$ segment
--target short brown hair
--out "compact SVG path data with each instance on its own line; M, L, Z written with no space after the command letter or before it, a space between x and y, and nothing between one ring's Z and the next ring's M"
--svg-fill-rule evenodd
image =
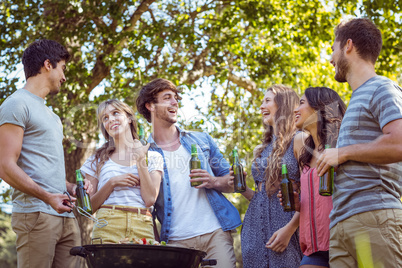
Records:
M382 39L380 30L377 27L372 21L366 18L357 18L344 22L340 23L335 29L335 41L340 41L340 48L344 47L348 39L351 39L356 48L358 53L363 60L368 60L374 64L379 56L382 46Z
M170 81L162 78L158 78L145 85L140 91L136 103L137 109L140 114L143 115L148 122L151 122L151 115L150 111L146 107L146 103L156 103L156 95L160 92L166 90L170 90L176 93L177 99L181 101L181 97L177 94L182 92Z
M27 79L35 76L40 73L41 68L43 67L46 60L49 60L53 68L56 68L58 63L63 60L67 63L71 57L65 47L59 43L55 41L46 39L42 39L34 42L29 45L25 50L22 57L22 62L24 66L25 78Z

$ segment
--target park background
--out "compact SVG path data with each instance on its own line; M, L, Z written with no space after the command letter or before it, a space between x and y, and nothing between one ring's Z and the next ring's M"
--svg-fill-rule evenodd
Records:
M335 89L347 104L350 98L351 91L347 84L337 83L334 79L334 67L329 63L334 27L342 20L354 17L368 17L377 24L383 34L383 48L376 66L377 73L388 77L401 84L402 29L401 25L402 1L380 0L355 1L351 0L330 1L324 0L189 0L152 0L132 1L122 0L106 1L92 0L76 1L2 0L0 6L0 103L24 84L23 68L21 64L22 53L29 43L41 38L53 39L65 45L71 54L73 59L67 64L66 81L58 95L47 97L46 102L61 119L64 126L64 144L67 179L75 183L74 172L102 141L97 129L95 116L97 106L101 101L111 98L117 98L129 103L135 110L135 99L141 87L155 78L165 78L174 82L183 92L178 125L184 129L207 132L213 137L228 160L231 150L236 146L247 172L251 174L252 150L261 142L263 131L259 109L264 92L271 84L284 84L292 87L301 95L308 86L325 86ZM0 267L16 267L15 236L11 229L10 218L10 189L3 181L0 185ZM237 207L243 219L249 202L239 194L225 194ZM92 222L78 215L84 244L89 244ZM238 267L242 267L239 234L239 227L235 240ZM151 126L138 114L138 119L150 134ZM253 177L249 174L247 184L254 189Z

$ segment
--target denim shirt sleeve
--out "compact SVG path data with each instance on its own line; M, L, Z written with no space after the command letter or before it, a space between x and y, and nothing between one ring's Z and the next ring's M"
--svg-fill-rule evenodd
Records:
M229 171L230 165L226 159L223 156L215 142L213 141L212 137L207 134L206 135L209 144L210 152L209 166L210 166L215 176L219 177L222 176L229 174Z

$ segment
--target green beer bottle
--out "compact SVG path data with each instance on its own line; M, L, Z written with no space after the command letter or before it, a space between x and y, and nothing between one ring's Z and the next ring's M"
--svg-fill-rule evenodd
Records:
M284 209L285 213L286 212L294 211L295 209L293 191L293 186L291 181L289 180L288 175L286 164L282 164L282 179L281 184L282 202Z
M82 175L80 171L81 170L76 170L76 182L77 186L76 190L77 200L78 206L82 208L85 211L90 214L92 214L92 209L91 205L90 198L86 192L86 191L84 188L84 183Z
M190 167L190 171L196 169L201 169L201 163L198 157L198 154L196 144L192 144L191 147L191 152ZM201 185L203 183L200 181L196 182L192 182L190 183L191 187L193 187ZM195 177L189 177L192 179L197 178Z
M330 169L322 176L320 176L319 190L319 194L323 196L331 196L333 193L334 177L335 173L334 171L334 167L330 167ZM325 145L325 149L331 148L329 144Z
M143 145L147 145L147 141L145 139L145 134L144 129L142 125L140 125L139 128L139 139L142 144Z
M139 125L139 140L143 146L147 145L148 143L145 138L145 133L144 129L142 125ZM148 166L148 153L147 151L146 158L146 163Z
M232 153L233 155L232 169L234 173L234 192L236 193L240 193L245 191L246 189L246 184L243 171L243 167L239 161L237 149L233 149Z

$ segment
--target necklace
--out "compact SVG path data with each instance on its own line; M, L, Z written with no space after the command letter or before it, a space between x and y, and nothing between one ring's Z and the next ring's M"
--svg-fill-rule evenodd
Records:
M170 148L176 146L178 144L180 144L180 136L177 137L177 138L170 142L163 144L157 144L157 146L163 149L164 148Z

